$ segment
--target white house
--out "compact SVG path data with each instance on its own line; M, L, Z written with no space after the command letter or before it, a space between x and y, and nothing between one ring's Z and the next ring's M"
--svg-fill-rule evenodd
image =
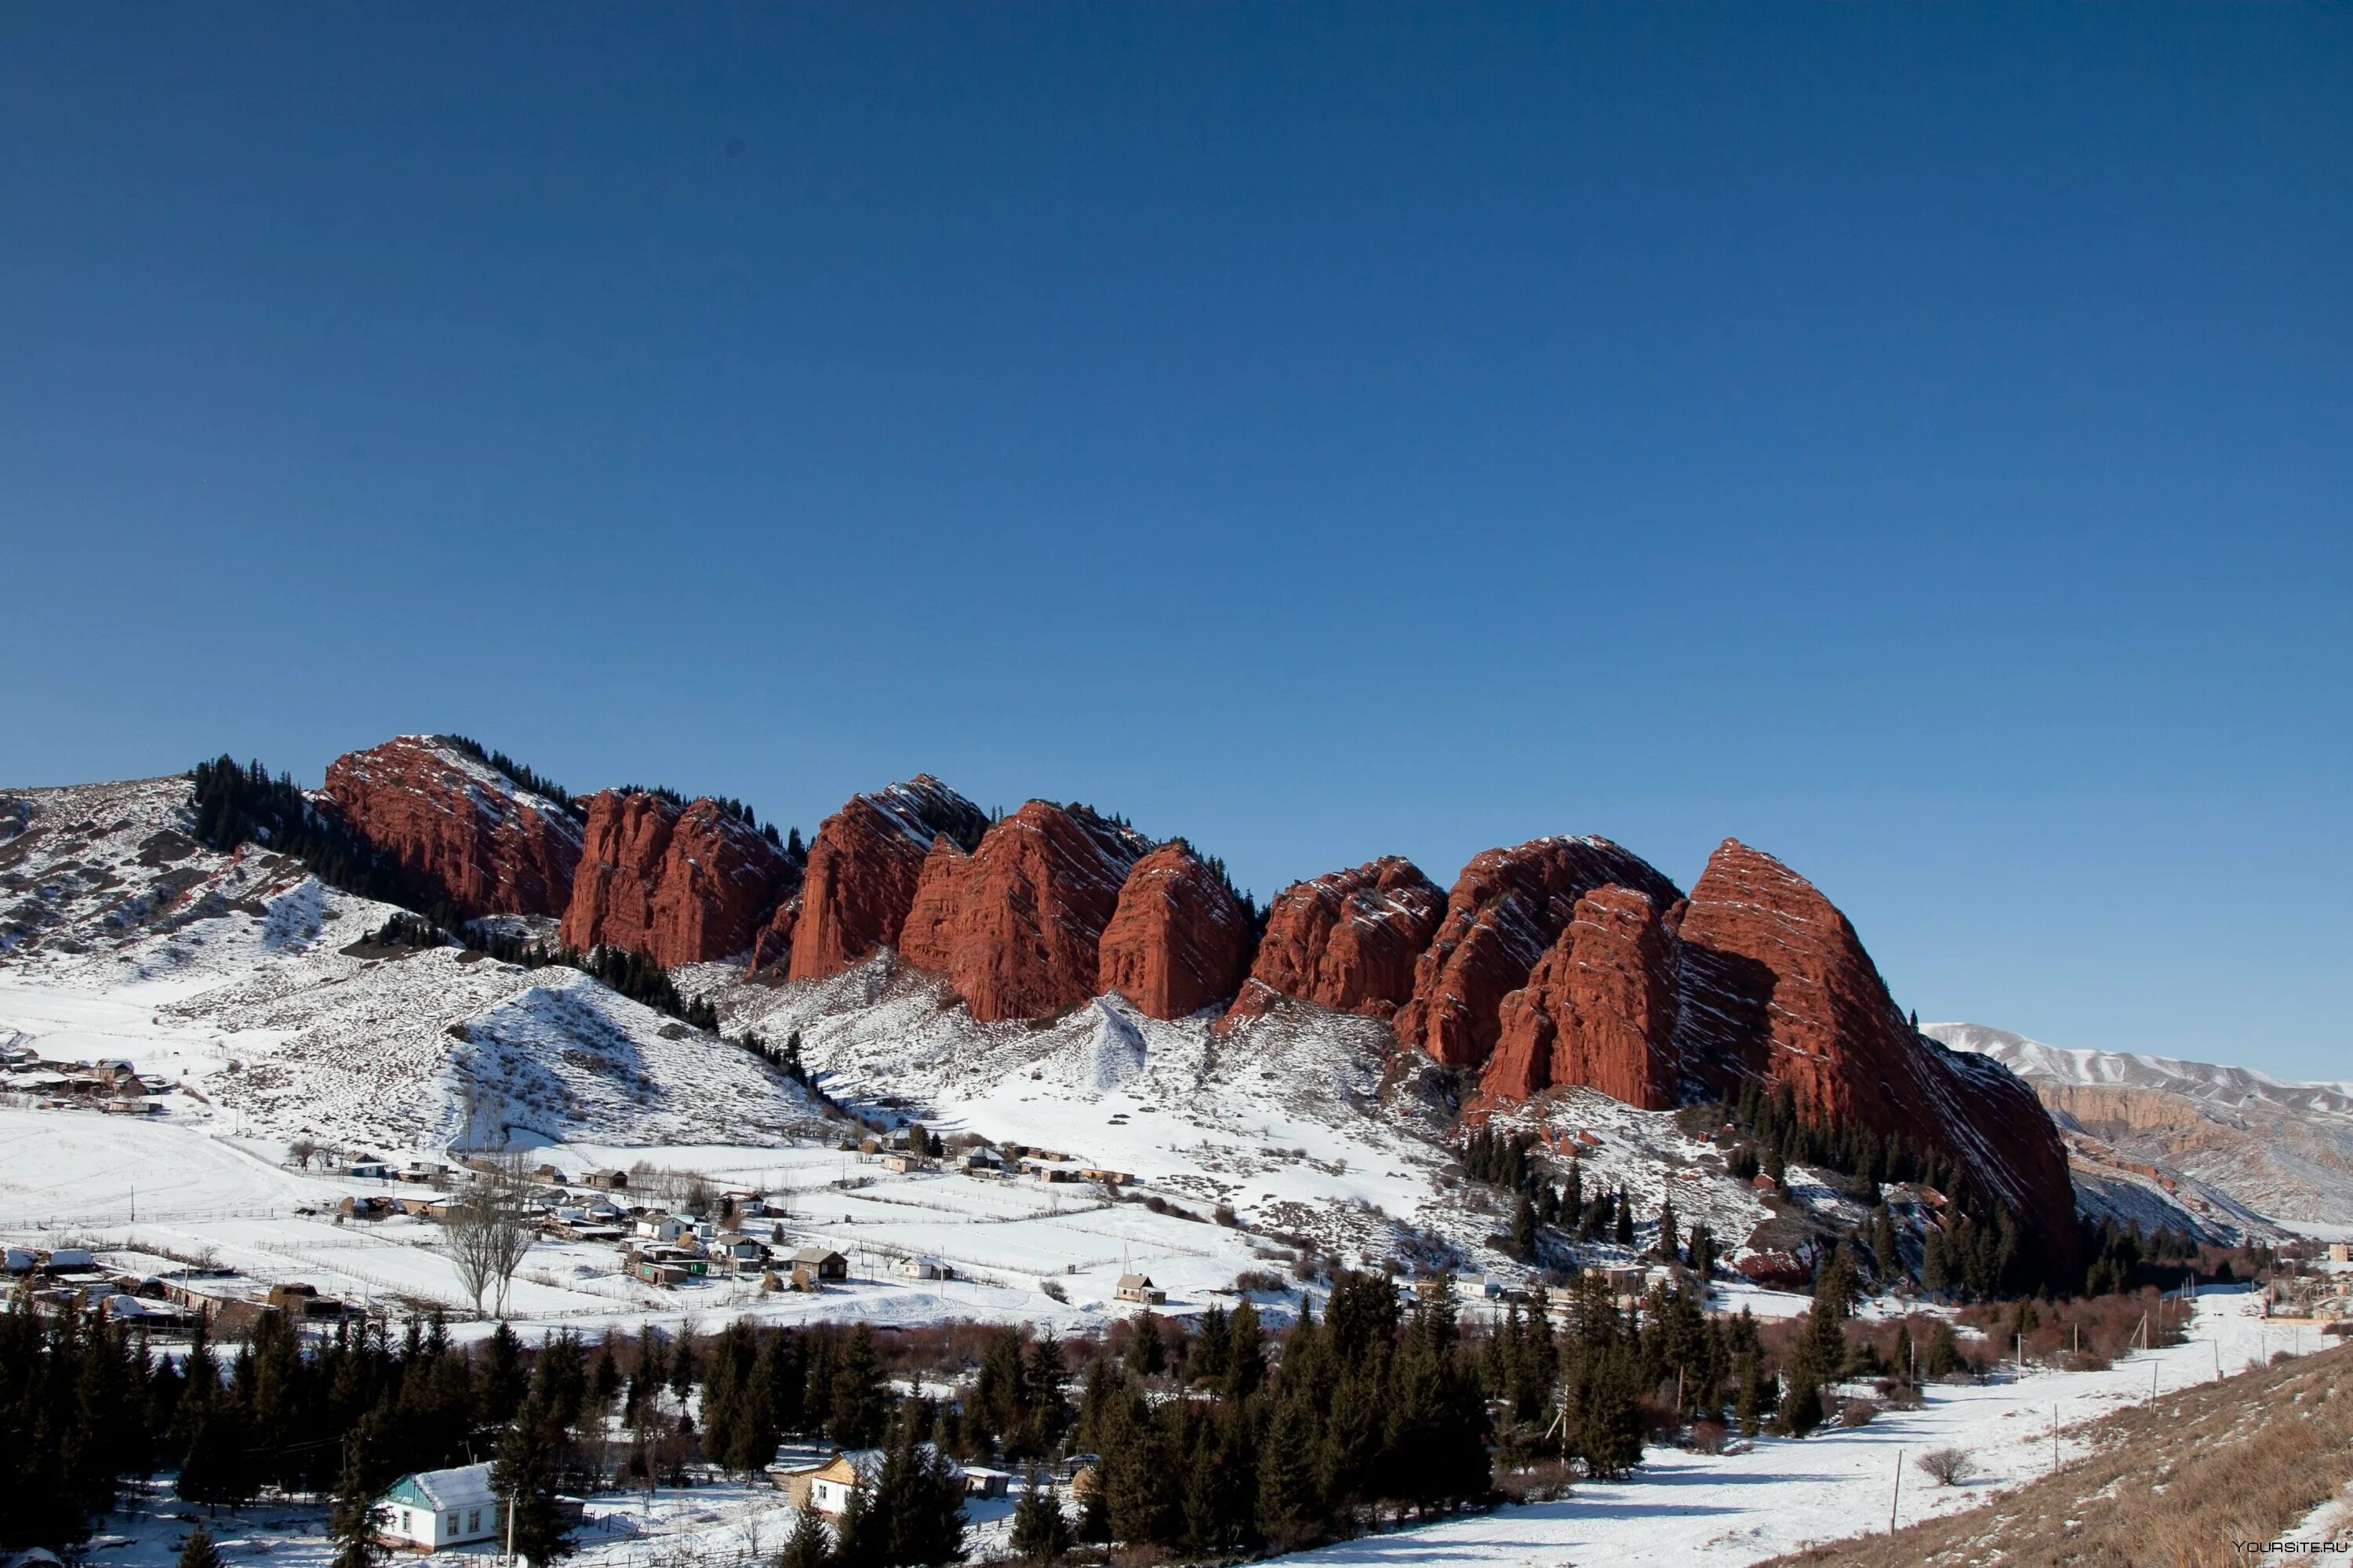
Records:
M496 1540L503 1527L502 1509L491 1489L491 1465L483 1463L404 1476L379 1499L381 1536L394 1545L430 1551L465 1543Z
M871 1491L881 1475L885 1457L881 1448L839 1452L823 1467L794 1472L787 1482L788 1499L796 1505L829 1516L838 1517L848 1508L851 1493L862 1486ZM949 1478L961 1487L965 1484L965 1471L952 1459L943 1459L933 1443L919 1445L918 1453L925 1461L941 1460Z

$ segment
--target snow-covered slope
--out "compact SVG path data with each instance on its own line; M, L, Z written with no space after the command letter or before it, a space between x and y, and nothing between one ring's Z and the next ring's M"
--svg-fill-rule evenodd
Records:
M2353 1213L2353 1087L2342 1083L2294 1084L2249 1069L2133 1054L2067 1050L2007 1032L1963 1022L1926 1025L1925 1032L1954 1047L1999 1059L2028 1082L2060 1120L2077 1151L2079 1192L2085 1186L2082 1158L2090 1145L2106 1149L2110 1181L2119 1174L2167 1197L2206 1202L2208 1218L2227 1229L2241 1213L2295 1224L2344 1224Z
M1137 1012L1113 995L1042 1022L976 1023L941 983L883 955L828 980L769 986L718 964L681 971L680 982L715 1001L728 1028L753 1027L775 1042L797 1033L805 1057L837 1097L911 1114L943 1133L966 1129L1070 1153L1082 1164L1145 1175L1154 1190L1209 1215L1223 1207L1255 1230L1303 1242L1345 1262L1517 1272L1490 1239L1511 1229L1506 1196L1462 1178L1436 1071L1394 1082L1392 1037L1378 1022L1305 1005L1283 1008L1221 1035L1204 1019L1163 1022ZM1752 1191L1725 1178L1716 1150L1681 1133L1672 1114L1641 1111L1594 1093L1557 1098L1544 1115L1597 1131L1599 1144L1586 1156L1588 1182L1623 1186L1646 1218L1672 1193L1683 1220L1704 1220L1734 1247L1769 1216Z
M811 1097L753 1055L668 1019L570 969L528 969L455 949L374 948L364 941L394 910L323 887L296 862L255 845L224 856L187 835L187 780L176 778L0 795L0 893L9 899L0 927L0 1043L24 1044L51 1061L120 1056L195 1091L164 1102L185 1115L223 1115L243 1131L285 1139L306 1134L329 1146L425 1149L481 1140L592 1137L622 1143L754 1141L819 1126Z

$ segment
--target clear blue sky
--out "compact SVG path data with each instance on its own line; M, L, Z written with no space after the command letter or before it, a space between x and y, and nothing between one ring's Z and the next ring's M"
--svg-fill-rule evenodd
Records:
M1444 881L1478 848L1562 830L1611 834L1687 885L1724 834L1779 853L1848 909L1905 1004L2078 1045L2155 1050L2346 1078L2353 474L2353 13L2339 7L712 6L89 7L0 8L0 778L22 785L169 771L226 747L314 780L333 754L408 729L469 732L581 789L628 779L734 794L805 831L853 790L930 768L986 804L1081 798L1223 854L1255 889L1397 851Z

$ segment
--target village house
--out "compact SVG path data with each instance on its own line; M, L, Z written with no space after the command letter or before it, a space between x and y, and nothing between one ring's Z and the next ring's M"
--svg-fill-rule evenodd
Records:
M1149 1305L1166 1303L1166 1292L1155 1286L1150 1277L1140 1273L1128 1273L1120 1277L1115 1288L1115 1296L1120 1300Z
M584 1179L584 1182L587 1187L607 1191L626 1191L628 1184L627 1173L616 1170L600 1170L589 1171Z
M901 1259L894 1267L894 1273L903 1278L924 1280L949 1279L955 1277L955 1270L935 1257L915 1255Z
M861 1487L871 1489L880 1476L885 1457L882 1449L844 1450L819 1467L786 1471L779 1478L792 1506L837 1519L847 1508L852 1492ZM966 1471L952 1458L944 1461L947 1475L959 1484L965 1484ZM918 1451L925 1459L940 1458L935 1445L927 1442L919 1446Z
M927 1167L928 1161L923 1155L906 1151L895 1151L883 1156L881 1162L885 1170L894 1173L905 1174L920 1171Z
M491 1489L491 1464L481 1463L404 1476L379 1498L380 1539L391 1546L431 1552L470 1542L495 1541L503 1526L502 1509Z
M789 1259L797 1286L804 1275L809 1281L819 1283L846 1281L848 1277L848 1259L841 1254L816 1245L798 1249Z

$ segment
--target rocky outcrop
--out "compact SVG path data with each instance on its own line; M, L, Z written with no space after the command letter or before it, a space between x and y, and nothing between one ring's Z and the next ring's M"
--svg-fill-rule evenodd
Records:
M788 963L793 938L803 902L803 894L797 888L791 895L780 901L754 938L748 970L754 973Z
M1445 895L1408 859L1389 856L1288 886L1271 901L1249 980L1228 1014L1229 1022L1257 1015L1285 997L1375 1018L1391 1018L1412 993L1416 960L1429 946L1445 904Z
M751 949L781 897L797 882L797 870L778 847L712 799L683 805L655 792L607 790L587 800L584 852L560 934L565 944L586 950L603 944L644 954L664 967L730 958Z
M927 847L902 915L901 957L913 965L944 973L976 1019L986 1022L1045 1017L1091 1000L1099 992L1099 947L1130 872L1151 846L1141 835L1086 808L1033 800L991 826L968 855L943 836Z
M1601 837L1553 837L1482 853L1466 865L1451 892L1433 940L1417 960L1412 994L1396 1019L1398 1036L1448 1067L1482 1065L1500 1036L1500 1006L1504 996L1525 984L1533 968L1569 923L1578 899L1597 887L1615 885L1643 894L1662 909L1681 896L1672 883L1639 857Z
M1824 1120L1865 1127L1941 1152L2025 1217L2060 1259L2072 1259L2077 1243L2064 1145L2031 1089L2007 1070L1987 1058L1953 1052L1911 1029L1845 916L1811 885L1775 858L1727 838L1712 855L1680 922L1677 1053L1720 1093L1746 1075L1790 1090L1801 1110Z
M1098 983L1102 990L1119 991L1142 1012L1162 1019L1184 1018L1233 996L1250 964L1254 936L1250 916L1219 869L1196 854L1187 842L1178 838L1142 857L1129 872L1099 946Z
M788 975L795 980L825 978L849 968L881 947L897 944L930 848L936 836L968 844L978 841L988 822L978 808L932 776L921 775L880 791L859 795L822 823L809 849L799 908L790 923Z
M1632 889L1609 885L1577 899L1569 923L1532 969L1525 985L1505 996L1499 1009L1500 1034L1481 1080L1484 1093L1505 1099L1523 1099L1556 1085L1587 1086L1642 1108L1670 1109L1682 1099L1681 1072L1673 1044L1677 977L1675 941L1651 896Z
M339 758L327 768L321 803L378 852L390 858L418 894L472 917L496 914L561 916L567 907L583 844L581 824L557 802L528 789L438 736L407 736Z

